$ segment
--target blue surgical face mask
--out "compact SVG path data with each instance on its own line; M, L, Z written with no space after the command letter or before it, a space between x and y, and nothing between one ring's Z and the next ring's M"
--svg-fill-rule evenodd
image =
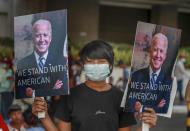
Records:
M185 60L187 59L183 58L180 60L184 63L187 61Z
M87 77L89 79L93 81L102 81L106 79L110 73L109 64L85 64L84 66L84 70L85 74Z
M6 64L1 64L1 68L4 69L6 69Z

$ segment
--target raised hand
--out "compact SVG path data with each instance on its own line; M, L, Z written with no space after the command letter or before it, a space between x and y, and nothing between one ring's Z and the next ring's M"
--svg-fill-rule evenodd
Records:
M144 108L145 111L148 111L146 112L144 112L140 114L140 120L147 124L149 124L150 129L151 128L155 126L157 122L157 116L154 110L155 109L149 108Z
M34 103L32 105L32 112L34 115L38 117L38 112L46 112L47 115L47 103L46 102L43 98L37 97L34 99Z

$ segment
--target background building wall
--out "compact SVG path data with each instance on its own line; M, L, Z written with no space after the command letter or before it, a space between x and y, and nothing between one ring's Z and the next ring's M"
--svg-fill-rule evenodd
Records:
M46 11L46 0L12 0L14 1L13 4L14 9L13 10L14 14L12 15L17 16L18 16L30 14L38 13Z
M74 41L88 41L96 39L98 39L98 35L99 19L99 1L97 0L64 0L61 2L58 0L53 0L55 1L49 0L48 0L47 5L47 10L66 9L68 10L68 24L67 22L68 30L68 34L69 40Z
M177 7L175 6L161 5L163 6L159 5L154 6L152 7L151 20L152 23L157 24L168 26L174 27L178 27L178 16Z
M179 13L178 18L178 26L181 30L182 28L181 41L182 45L185 46L189 46L190 44L190 14L188 13Z
M187 13L179 12L178 4L154 4L150 5L150 2L148 3L150 8L149 9L145 8L145 9L141 8L139 3L138 7L119 7L116 5L109 6L100 4L102 0L0 0L0 23L1 21L0 29L0 37L8 36L13 38L13 20L14 16L24 15L49 11L64 9L68 9L68 18L67 23L69 40L74 41L88 41L96 39L104 39L108 41L119 42L126 42L133 45L136 28L137 21L141 21L148 22L155 24L159 24L173 27L182 28L182 45L188 45L190 42L190 28L189 24L190 18L190 11L188 11L189 7L185 9ZM128 3L127 1L124 3ZM138 2L135 3L138 4Z
M0 0L0 24L1 22L0 27L0 36L5 37L9 37L10 35L11 30L10 30L9 15L10 12L12 12L8 10L10 10L10 5L9 0Z
M104 6L100 6L100 18L99 23L100 21L99 28L99 38L102 39L109 41L118 42L126 42L132 44L134 43L135 35L136 30L137 22L138 21L150 22L150 10L144 9L138 9L122 7Z

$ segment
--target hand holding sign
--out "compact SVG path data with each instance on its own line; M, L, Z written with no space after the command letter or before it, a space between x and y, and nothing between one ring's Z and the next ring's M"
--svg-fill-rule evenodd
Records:
M142 124L142 131L149 131L149 128L152 128L156 125L157 121L157 116L155 112L152 108L144 108L145 112L146 111L148 112L141 113L140 116L140 121L141 119L143 123Z
M43 98L37 97L34 99L34 102L32 106L32 113L39 118L39 113L45 112L43 113L47 114L47 103L46 102ZM40 118L44 118L46 117L42 117Z
M144 108L145 111L148 111L146 112L144 112L140 114L140 120L141 120L145 123L149 125L150 128L154 127L156 124L157 120L157 116L155 112L152 108Z

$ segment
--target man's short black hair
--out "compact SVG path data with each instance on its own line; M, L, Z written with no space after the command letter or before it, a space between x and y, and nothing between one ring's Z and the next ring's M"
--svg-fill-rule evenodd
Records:
M17 111L21 111L21 107L18 105L14 104L10 106L8 110L8 111L9 116L11 112Z
M112 46L111 46L107 43L101 40L96 40L89 42L82 50L80 54L83 65L84 64L87 58L92 59L104 59L108 60L109 63L112 68L110 71L110 75L111 73L113 68L114 58L114 54Z

